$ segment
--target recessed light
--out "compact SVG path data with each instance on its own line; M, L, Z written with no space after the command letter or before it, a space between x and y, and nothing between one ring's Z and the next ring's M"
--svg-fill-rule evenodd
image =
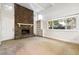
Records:
M38 20L42 20L43 18L43 16L42 15L38 15Z

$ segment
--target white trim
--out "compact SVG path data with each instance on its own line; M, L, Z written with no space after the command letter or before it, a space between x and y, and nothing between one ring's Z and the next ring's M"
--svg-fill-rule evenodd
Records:
M79 44L79 41L76 41L72 40L72 41L69 39L64 39L64 40L61 38L54 37L52 38L47 36L43 36L43 37L48 38L54 40L52 39L57 40L64 42L72 43L77 44Z
M2 42L0 40L0 46Z

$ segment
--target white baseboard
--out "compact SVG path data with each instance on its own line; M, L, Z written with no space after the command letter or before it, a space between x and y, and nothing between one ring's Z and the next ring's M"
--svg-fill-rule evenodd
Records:
M53 39L64 42L70 43L79 44L79 41L75 41L68 39L70 40L66 39L63 39L65 40L58 38L54 37L52 38L45 36L43 36L43 37L51 39Z

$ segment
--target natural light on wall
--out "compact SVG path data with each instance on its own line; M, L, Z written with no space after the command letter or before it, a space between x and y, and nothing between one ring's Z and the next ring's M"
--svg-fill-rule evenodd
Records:
M5 6L5 10L12 10L13 7L9 5L5 5L4 8Z

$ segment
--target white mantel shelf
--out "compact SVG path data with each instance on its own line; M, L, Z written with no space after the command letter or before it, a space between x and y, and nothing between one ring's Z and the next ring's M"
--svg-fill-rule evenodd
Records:
M33 24L29 24L23 23L16 23L20 26L19 27L22 25L28 25L26 26L30 25L32 28Z

